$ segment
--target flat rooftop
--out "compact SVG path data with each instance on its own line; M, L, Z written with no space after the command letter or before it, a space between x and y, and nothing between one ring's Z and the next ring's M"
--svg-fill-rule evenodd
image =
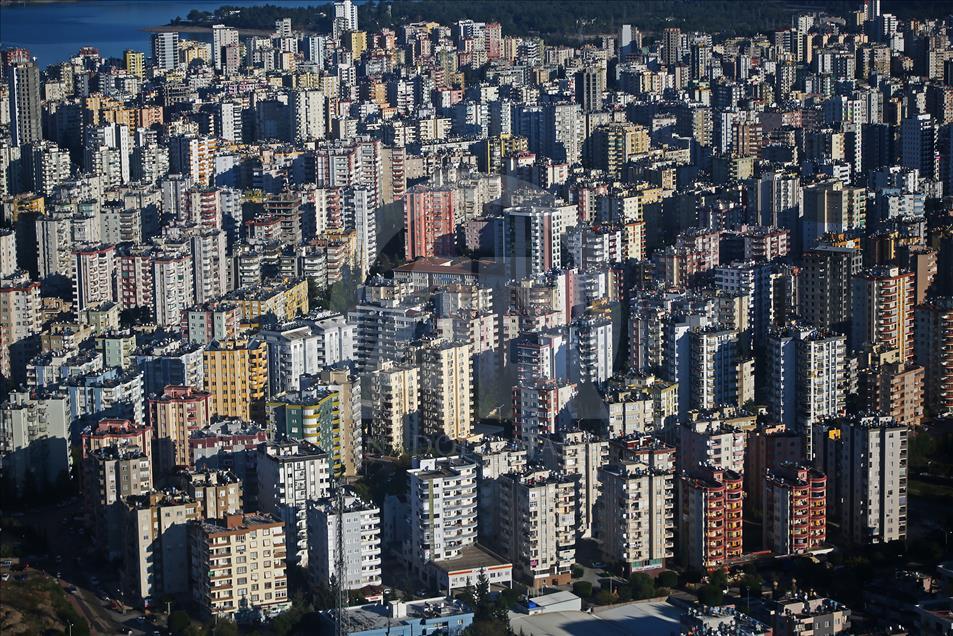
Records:
M447 572L454 572L456 571L503 565L513 565L500 556L479 545L470 545L463 549L459 558L434 562L434 565L441 570Z
M642 636L670 636L681 632L680 618L682 610L666 601L646 601L626 604L601 610L595 608L592 614L580 611L547 612L531 615L510 613L511 626L513 631L524 636L628 636L635 634Z

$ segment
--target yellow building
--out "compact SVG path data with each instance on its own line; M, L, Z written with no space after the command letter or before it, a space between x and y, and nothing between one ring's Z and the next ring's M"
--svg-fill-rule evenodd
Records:
M180 63L187 67L195 60L202 60L208 63L211 63L211 48L209 43L200 42L193 40L180 40L178 52Z
M367 33L363 31L349 31L343 35L344 46L350 50L354 60L359 59L362 54L367 48Z
M144 77L144 53L140 51L130 50L126 50L124 53L124 65L126 72L140 78Z
M497 173L501 173L503 168L503 163L506 157L514 153L528 151L528 139L522 136L505 133L500 135L489 137L486 141L486 155L482 157L483 163L481 167L488 172Z
M212 342L203 354L206 388L212 397L212 410L215 415L263 422L265 399L268 393L268 362L267 343L255 340L250 341L237 339Z
M9 212L5 212L9 222L15 224L21 214L34 214L43 215L45 212L45 198L41 195L24 193L16 195L10 200L10 204L8 208Z
M647 129L634 123L615 123L600 127L595 132L593 141L594 151L594 164L599 168L606 171L612 178L618 178L622 176L622 170L627 161L636 156L648 152L650 141Z
M289 320L309 312L308 287L307 278L296 278L256 287L239 289L227 295L227 299L239 308L243 327L253 328L259 325L262 317L270 314L282 320Z

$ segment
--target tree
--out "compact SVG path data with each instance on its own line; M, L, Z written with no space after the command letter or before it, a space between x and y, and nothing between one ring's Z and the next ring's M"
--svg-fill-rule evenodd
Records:
M474 608L474 621L468 633L473 634L504 634L509 633L508 607L500 595L495 601L489 590L489 582L485 573L481 572L472 591L468 588L463 595L471 597Z
M675 571L667 570L658 575L656 579L656 586L672 589L678 585L678 575Z
M608 590L602 588L593 598L593 603L600 605L607 605L616 602L617 596Z
M723 604L724 596L723 588L714 585L710 583L703 586L697 591L697 595L699 603L709 606L719 606Z
M655 597L656 593L655 582L648 574L638 572L631 575L629 582L629 586L632 598L638 600Z
M184 634L191 625L191 620L188 614L182 610L176 610L169 615L168 620L168 629L173 634Z
M576 581L572 586L573 593L582 598L589 598L592 594L592 583L585 581Z
M710 584L717 587L722 590L728 587L728 582L727 573L723 570L720 569L716 570L710 575L709 580Z
M225 619L220 619L213 627L211 631L212 636L238 636L239 632L237 624L233 621Z
M744 575L739 586L739 592L741 597L746 598L750 596L756 597L760 597L761 595L763 581L761 576L756 572L749 572Z

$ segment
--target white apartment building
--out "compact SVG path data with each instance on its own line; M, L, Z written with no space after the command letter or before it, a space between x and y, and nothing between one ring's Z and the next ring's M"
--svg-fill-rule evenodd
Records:
M690 337L691 347L691 405L697 409L713 409L725 405L736 404L738 395L738 335L736 331L713 328L692 332Z
M188 307L192 305L194 300L192 255L184 252L165 252L155 256L153 263L153 271L154 317L157 324L164 327L178 327Z
M196 304L200 304L213 300L226 292L226 233L220 229L206 228L193 233L190 238L192 254L194 295ZM215 200L219 200L216 193Z
M154 491L147 494L126 498L122 514L123 522L124 549L121 576L122 588L127 598L136 599L138 606L148 606L167 596L182 598L190 589L188 521L201 519L201 510L196 501L181 493Z
M212 59L213 65L216 70L222 70L224 63L224 50L226 46L239 43L239 33L237 29L231 28L220 24L212 26Z
M63 473L68 474L72 463L69 440L69 428L72 420L69 397L66 393L35 391L12 391L6 402L0 406L0 466L9 477L11 474L18 489L22 489L29 472L37 484L53 486Z
M630 461L606 465L599 469L599 480L601 484L601 497L596 510L596 530L604 560L610 563L622 563L627 572L665 567L665 560L674 556L675 494L675 477L674 448L665 453L651 453L644 456L648 461Z
M603 383L613 375L613 341L611 316L599 313L582 317L572 322L569 327L570 349L571 358L569 367L570 377L573 381L580 382Z
M13 229L0 229L0 278L6 278L12 276L17 268L17 264L16 257L17 253L16 246L16 235Z
M578 430L572 430L550 435L542 440L542 463L550 470L580 477L575 481L576 523L577 537L590 537L592 531L594 507L599 496L600 484L598 476L600 468L609 462L609 440L601 439L586 431Z
M423 576L427 565L432 562L453 560L461 555L464 549L475 544L478 532L477 513L477 465L469 461L456 456L443 458L428 458L415 460L415 468L408 470L410 482L410 527L409 561L418 576Z
M399 360L406 344L417 338L422 327L430 321L431 315L426 305L403 295L407 287L390 281L377 281L364 287L364 299L349 315L349 321L356 327L354 357L360 371L376 369L384 360Z
M41 279L56 274L72 278L75 265L74 258L71 251L73 246L71 215L54 212L38 217L35 222L36 231L38 274Z
M837 521L841 535L845 539L857 545L905 540L907 531L908 428L889 417L871 416L855 416L828 424L819 424L814 426L814 463L828 478L828 518Z
M503 555L513 562L514 575L535 590L552 585L565 585L571 581L571 567L575 560L577 522L575 497L577 477L537 467L530 467L525 472L505 474L500 479L500 532L498 542Z
M333 496L321 500L309 502L307 513L308 530L309 572L313 581L326 582L337 578L337 565L339 557L338 543L339 523L342 540L344 573L342 586L349 591L381 586L382 563L381 552L381 512L378 507L356 495L352 490L346 488L343 511L339 510L337 499Z
M309 141L324 138L326 133L326 111L327 99L323 91L312 89L299 89L289 92L289 108L291 132L292 138L297 142Z
M73 298L74 310L78 313L85 309L116 300L116 274L115 251L113 246L100 244L79 246L74 250L73 287Z
M318 338L314 337L309 325L298 322L292 322L274 329L264 330L260 333L268 345L269 385L272 395L288 392L300 391L300 376L307 374L317 374L324 366L318 364L317 348Z
M513 418L516 435L525 445L531 459L538 459L546 436L571 427L572 415L569 407L576 394L577 386L564 380L541 379L519 384L513 388Z
M793 326L782 330L774 331L769 335L767 350L768 367L769 413L773 421L781 423L810 435L811 426L822 419L841 415L845 409L846 355L846 339L843 335L825 333L812 327Z
M287 539L287 556L289 563L307 567L308 552L306 507L308 501L327 497L330 490L330 456L319 447L307 442L269 442L259 446L257 457L258 503L260 511L274 514L283 521Z
M745 431L714 417L710 418L701 418L682 424L679 428L679 444L678 448L679 466L681 470L690 470L701 465L710 465L723 470L730 470L743 475L745 451L747 440Z
M479 442L469 446L463 453L463 458L477 465L478 491L478 517L480 538L489 542L495 540L499 532L499 477L510 472L522 473L527 467L527 451L525 445L504 438L485 438Z
M354 360L355 349L356 325L348 323L345 317L341 314L328 313L319 315L308 320L317 339L317 364L321 366L329 366L344 361Z

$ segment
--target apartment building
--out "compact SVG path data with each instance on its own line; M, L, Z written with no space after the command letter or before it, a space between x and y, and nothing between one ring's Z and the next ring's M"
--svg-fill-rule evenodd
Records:
M406 451L414 451L416 435L421 434L421 378L420 369L414 365L403 365L387 361L367 379L370 386L369 395L371 414L371 432L370 441L374 453L383 454L390 453L398 455Z
M151 462L152 456L153 436L151 426L145 425L137 425L130 420L122 419L102 419L98 423L83 430L80 436L83 459L95 450L111 446L136 446Z
M274 426L279 439L299 440L330 449L331 470L334 475L354 476L360 466L362 443L360 412L360 398L356 382L344 370L341 384L316 384L303 391L285 394L274 399L267 404L268 419Z
M891 417L899 423L914 428L919 426L924 416L924 389L925 369L921 366L910 363L905 365L898 362L877 363L860 371L858 379L858 395L869 411ZM890 354L896 354L897 350L891 350Z
M684 565L710 571L732 563L743 555L743 479L741 473L709 465L702 465L683 472L679 484L679 556Z
M269 381L267 344L261 340L240 340L212 341L203 353L206 388L212 395L212 411L214 415L264 422L264 402L268 394Z
M165 387L161 395L148 398L147 403L149 423L154 435L155 470L157 475L168 475L178 468L193 467L193 461L189 440L192 431L203 428L212 420L212 394L186 386L170 386Z
M804 432L807 439L814 422L825 418L840 416L846 408L846 337L807 326L793 325L782 329L772 330L769 335L766 352L769 382L767 382L769 415L774 422L784 424L792 430Z
M622 563L626 573L641 570L663 568L666 560L674 556L675 496L675 468L674 451L667 453L652 453L644 456L648 461L629 461L604 465L598 470L601 492L595 515L596 536L599 540L603 559L609 563Z
M479 536L482 541L489 542L496 538L499 532L499 479L503 474L524 471L527 465L527 451L524 445L507 439L496 437L490 438L484 437L480 442L469 445L463 453L463 458L475 464L477 468L478 498L478 518Z
M774 468L768 469L764 475L763 501L762 508L763 517L762 526L763 547L780 556L809 552L822 546L826 540L827 510L827 477L811 466L794 463L784 463Z
M907 530L907 490L908 468L907 448L908 428L889 417L879 416L857 415L814 427L814 463L817 469L826 474L828 479L828 517L836 522L842 539L860 545L905 540Z
M747 432L747 447L745 455L744 488L746 495L745 500L746 518L757 522L763 515L764 478L767 471L787 463L797 463L805 460L804 449L806 436L790 429L782 424L767 424Z
M282 522L266 515L254 514L229 514L220 519L195 520L188 524L188 530L192 599L207 617L233 618L238 611L246 608L260 610L267 615L274 615L292 606L288 597L285 557L285 534Z
M944 296L935 298L916 308L916 362L925 369L924 390L926 411L934 417L953 417L953 296Z
M678 448L679 468L683 470L691 470L698 466L708 464L743 475L747 435L741 428L723 420L716 414L708 416L698 414L698 418L683 424L679 427L679 444Z
M35 352L36 347L29 344L28 338L40 332L41 324L41 312L40 284L29 280L27 276L0 278L0 375L19 381L25 380L24 371L28 360Z
M243 485L238 475L231 470L225 469L213 470L207 469L200 471L187 470L176 474L176 480L183 491L201 506L202 513L205 518L220 518L226 515L241 513L243 509Z
M898 349L899 360L905 363L912 361L914 353L914 309L915 287L914 273L893 266L878 266L859 273L852 281L852 316L850 345L857 351L865 345L879 345L885 349Z
M356 494L353 490L346 488L343 497L343 509L339 509L338 500L334 495L324 499L310 501L307 508L309 571L312 581L323 583L337 578L339 558L344 563L343 587L348 590L366 590L365 597L376 591L366 588L379 588L382 582L381 531L381 512L379 508ZM343 551L339 551L339 532Z
M155 491L125 499L122 514L123 550L123 561L121 571L121 586L126 597L142 607L148 607L167 597L185 598L189 591L189 559L188 522L202 518L201 507L195 500L181 492L171 491Z
M460 457L415 459L415 467L408 471L410 483L410 526L409 563L420 578L426 576L426 566L430 563L440 561L450 561L461 556L464 549L475 544L478 535L477 498L477 465Z
M593 521L593 510L599 495L600 486L599 469L609 462L609 442L588 432L576 429L553 434L543 439L541 457L544 466L552 471L579 476L575 483L576 491L574 498L576 503L577 537L591 537Z
M83 495L86 523L90 531L95 548L110 561L118 559L122 556L122 502L125 498L149 493L153 487L151 462L142 449L134 445L117 444L98 448L89 452L83 461Z
M808 596L804 598L788 598L771 602L767 609L773 616L773 633L777 636L795 636L799 634L825 634L836 635L850 632L851 622L850 623L851 611L845 606L832 599L819 597Z
M452 439L467 440L472 434L474 407L474 398L471 356L471 348L468 343L438 340L421 351L421 404L423 432L427 435L444 435Z
M416 186L404 194L405 223L408 238L405 250L405 259L410 260L423 256L448 256L454 254L455 227L454 216L456 204L456 190L448 186L429 187L425 186Z
M116 273L115 250L113 246L101 244L87 244L76 248L73 253L74 258L73 279L73 309L78 313L89 307L93 307L106 303L116 301Z
M570 403L577 393L577 385L566 380L544 379L535 379L525 382L521 382L512 388L514 431L526 447L532 459L539 460L546 437L571 426L572 422L572 415L569 408Z
M738 404L738 377L739 348L737 331L712 328L691 332L690 339L691 362L690 393L692 407L698 409L713 409L725 405Z
M498 539L503 555L513 563L514 577L524 581L532 590L540 590L547 586L568 584L571 579L571 567L575 560L577 523L575 495L578 476L565 474L531 465L523 473L510 473L500 476L500 534Z
M798 304L799 314L807 323L822 329L828 329L847 334L852 318L851 309L852 279L862 269L862 251L855 246L845 245L823 245L804 253L799 289Z
M0 405L0 464L7 478L12 480L18 492L22 492L28 478L42 490L55 484L64 474L68 474L72 466L72 457L70 453L70 425L73 420L71 413L71 399L67 392L56 390L37 389L30 391L14 391L9 394L7 401Z
M273 514L282 520L287 537L287 556L289 564L307 567L308 550L307 535L307 501L327 497L331 487L331 468L329 455L316 445L307 442L288 441L284 442L269 442L258 446L256 467L258 494L258 508L263 512Z

